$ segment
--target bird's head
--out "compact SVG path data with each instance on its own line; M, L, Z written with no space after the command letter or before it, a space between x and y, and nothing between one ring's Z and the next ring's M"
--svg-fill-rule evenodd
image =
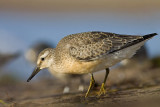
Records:
M45 49L41 52L40 53L37 59L37 65L35 69L32 73L30 77L28 78L27 82L28 82L41 70L45 68L49 68L51 65L53 61L54 49L52 48L48 48L46 49Z

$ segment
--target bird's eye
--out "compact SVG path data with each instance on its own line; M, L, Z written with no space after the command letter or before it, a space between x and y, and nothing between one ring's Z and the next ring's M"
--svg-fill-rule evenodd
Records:
M41 59L43 62L45 58L41 58Z

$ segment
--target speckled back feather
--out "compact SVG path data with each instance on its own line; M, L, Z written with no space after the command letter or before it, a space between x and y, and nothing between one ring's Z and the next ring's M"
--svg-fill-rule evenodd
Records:
M68 49L69 54L73 57L79 60L84 61L90 61L95 60L101 58L103 58L105 55L116 51L116 50L120 50L122 48L129 46L132 42L143 39L143 36L124 35L122 35L113 33L105 32L85 32L83 33L79 33L70 35L65 37L61 40L57 46L57 48L60 47L64 47L67 45L69 46ZM63 46L62 44L63 41Z

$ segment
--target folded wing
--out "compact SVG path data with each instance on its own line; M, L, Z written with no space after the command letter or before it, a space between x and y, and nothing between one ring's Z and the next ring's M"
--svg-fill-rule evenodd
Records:
M86 33L82 33L80 38L78 38L79 40L76 45L72 45L69 50L71 56L72 56L79 60L84 61L92 61L101 58L105 57L108 54L110 54L125 48L140 42L144 40L143 36L124 35L114 34L115 33L101 32L84 32ZM76 37L76 34L72 35Z

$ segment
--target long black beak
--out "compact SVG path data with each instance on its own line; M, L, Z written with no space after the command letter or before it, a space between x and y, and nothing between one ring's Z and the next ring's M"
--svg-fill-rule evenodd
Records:
M28 78L27 82L29 82L37 73L41 70L38 66L32 73L30 77Z

